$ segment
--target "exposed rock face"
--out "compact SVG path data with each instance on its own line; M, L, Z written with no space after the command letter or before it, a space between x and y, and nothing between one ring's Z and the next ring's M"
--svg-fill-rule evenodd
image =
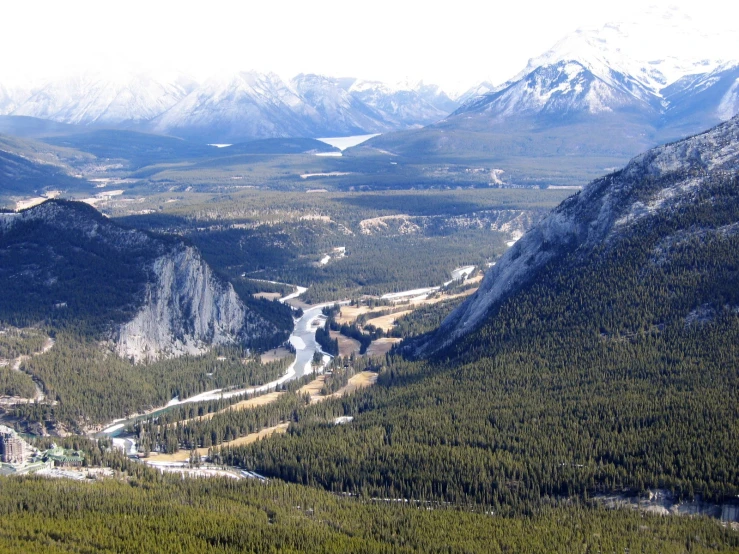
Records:
M448 316L435 334L415 347L416 355L430 355L478 328L497 305L532 282L543 267L555 258L567 252L589 253L597 245L606 244L617 235L626 234L635 223L645 218L667 213L692 200L703 184L720 172L735 174L739 171L739 115L731 120L705 133L651 150L635 158L623 170L592 182L578 194L567 199L548 216L537 224L506 252L496 265L487 272L478 291Z
M35 310L42 317L60 305L76 323L85 323L95 318L95 328L107 328L115 353L138 362L188 354L201 354L214 345L248 342L255 339L267 339L278 332L274 325L247 308L229 283L215 275L195 248L173 238L155 236L136 229L127 229L109 220L86 204L53 200L19 213L0 213L0 259L8 261L0 270L0 284L8 283L14 302L24 298L27 303L18 302L20 310Z
M130 358L137 362L164 356L194 355L206 352L210 346L246 341L257 336L266 336L276 331L274 327L247 309L230 284L217 279L210 268L194 248L180 244L172 251L156 259L151 266L152 281L147 283L144 304L133 320L120 326L115 337L116 352L123 357Z

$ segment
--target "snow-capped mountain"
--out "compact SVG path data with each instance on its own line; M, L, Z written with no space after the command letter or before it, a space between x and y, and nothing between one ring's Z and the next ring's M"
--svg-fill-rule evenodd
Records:
M402 83L395 86L376 81L355 80L347 90L351 95L380 113L396 128L404 128L427 125L439 121L449 114L451 110L442 109L441 106L453 104L452 100L431 85Z
M712 124L727 120L739 112L739 63L735 62L721 65L709 73L685 76L661 91L664 97L666 106L664 117L665 124L676 127L686 127L691 128L701 124Z
M455 99L461 106L472 100L490 93L499 90L502 86L497 86L489 81L484 81L463 92Z
M135 74L111 75L89 73L48 82L29 90L0 86L0 115L26 116L76 125L133 129L167 134L211 142L236 142L255 138L336 136L375 133L421 126L440 120L458 107L438 86L421 83L390 86L379 83L360 82L353 78L340 79L316 75L298 75L286 84L277 74L251 71L220 75L199 83L179 75L156 77Z
M736 55L733 51L725 52L715 45L721 37L706 36L697 31L675 11L651 12L642 20L608 25L599 28L578 30L566 36L541 56L531 59L523 70L507 82L477 96L472 92L465 95L469 100L455 113L484 113L495 121L518 116L544 115L549 119L553 116L563 119L579 114L593 115L614 112L627 112L651 120L662 117L663 124L698 110L702 113L700 128L732 117L736 112L736 106L731 99L731 71L737 64L722 62L716 53ZM479 87L483 92L488 86L484 84Z
M26 89L19 87L4 86L1 82L0 84L0 115L11 113L14 111L30 96L30 92Z
M478 112L497 120L513 117L538 115L553 118L563 118L581 113L595 114L624 110L651 112L659 109L659 101L637 81L629 76L612 70L594 72L580 61L568 60L538 67L520 79L499 91L490 93L469 101L457 113Z
M151 127L154 132L190 138L201 138L208 141L231 141L256 138L295 136L309 136L313 135L311 122L320 119L317 111L307 104L274 73L264 74L252 71L212 78L196 88L174 106L151 121Z
M27 99L6 113L52 120L59 122L86 125L122 125L146 122L172 107L185 97L192 87L192 81L180 75L168 80L158 79L145 74L137 75L128 75L112 78L98 74L86 74L48 83L32 93Z
M314 122L315 132L327 134L349 135L369 132L373 133L384 132L396 128L391 122L387 121L386 115L374 109L349 92L352 80L338 79L312 74L300 74L291 80L290 85L304 102L315 110L318 116Z
M437 85L433 84L425 84L422 80L413 86L413 89L423 101L444 113L449 114L459 107L460 103L459 99L454 99Z

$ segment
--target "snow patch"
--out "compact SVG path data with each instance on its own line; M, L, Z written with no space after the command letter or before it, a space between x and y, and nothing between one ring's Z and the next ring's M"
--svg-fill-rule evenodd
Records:
M739 78L732 85L728 92L723 96L721 101L717 110L717 115L720 119L725 121L730 119L739 112Z

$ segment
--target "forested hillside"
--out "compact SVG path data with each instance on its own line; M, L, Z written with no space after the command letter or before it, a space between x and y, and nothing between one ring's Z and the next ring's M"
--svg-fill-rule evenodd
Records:
M0 480L0 514L3 524L0 534L0 552L49 553L65 552L200 553L275 552L298 553L367 553L382 552L413 553L486 552L569 553L575 551L591 552L700 553L736 551L739 546L736 534L707 519L667 518L626 511L589 510L583 507L550 510L531 518L501 518L490 514L375 500L344 498L305 487L274 482L267 484L227 479L182 481L179 476L163 477L152 470L126 484L111 479L101 484L14 478Z

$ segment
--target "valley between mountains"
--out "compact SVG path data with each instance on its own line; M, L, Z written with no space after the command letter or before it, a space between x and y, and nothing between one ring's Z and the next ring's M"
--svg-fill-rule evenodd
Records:
M0 82L0 552L47 553L471 553L726 554L739 551L739 78L730 7L692 9L693 20L676 7L640 9L641 16L570 31L544 50L558 24L595 17L605 6L488 6L473 3L409 10L409 6L300 4L224 4L190 7L130 4L102 23L108 5L90 6L87 22L78 6L42 6L30 17L25 3L8 7L2 45L20 28L28 35L8 49ZM452 88L417 79L379 81L379 76L424 70L474 72L477 85ZM86 51L144 47L148 59L91 69ZM169 63L177 57L208 60L193 76ZM167 70L144 70L149 61L163 62L161 44L167 44ZM520 67L514 76L501 75L508 60ZM124 42L115 31L133 14ZM247 59L265 70L244 70Z

